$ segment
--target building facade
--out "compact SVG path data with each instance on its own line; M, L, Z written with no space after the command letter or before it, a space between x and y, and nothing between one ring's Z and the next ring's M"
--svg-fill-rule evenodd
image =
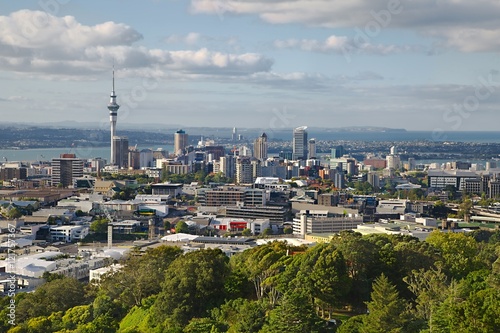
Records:
M266 133L264 133L254 141L254 152L253 156L257 159L262 161L267 159L268 155L268 151L267 153L268 147L267 137Z
M128 166L128 150L129 146L128 139L127 137L114 136L113 139L113 147L114 159L113 157L114 162L113 164L119 168L127 168Z
M73 185L73 179L83 177L83 173L84 161L80 159L76 158L76 154L61 154L59 158L54 158L51 163L52 169L51 182L52 186L57 186L68 187Z
M293 139L292 143L293 149L292 159L297 160L301 159L306 160L308 156L307 148L308 142L307 135L308 137L307 130L306 132L307 127L305 126L294 128L293 133Z
M176 131L174 135L174 154L180 156L178 155L183 155L183 154L185 150L188 145L188 135L184 130L180 129L181 130Z

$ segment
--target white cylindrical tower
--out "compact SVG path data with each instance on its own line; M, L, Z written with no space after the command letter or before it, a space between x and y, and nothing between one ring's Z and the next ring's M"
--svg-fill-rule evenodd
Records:
M114 79L114 69L113 67L112 84L112 90L110 96L110 101L107 106L109 111L110 117L111 132L110 141L111 143L110 164L114 165L116 164L115 157L114 149L113 138L116 134L115 133L116 129L117 113L120 106L117 104L116 99Z

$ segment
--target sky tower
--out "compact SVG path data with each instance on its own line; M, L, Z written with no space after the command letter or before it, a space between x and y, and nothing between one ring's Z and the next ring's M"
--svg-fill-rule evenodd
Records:
M112 86L112 90L110 96L110 101L108 104L107 108L109 109L111 129L111 155L110 164L112 165L116 165L113 138L115 135L116 124L117 118L117 113L120 106L116 103L116 98L114 80L114 67L113 65Z

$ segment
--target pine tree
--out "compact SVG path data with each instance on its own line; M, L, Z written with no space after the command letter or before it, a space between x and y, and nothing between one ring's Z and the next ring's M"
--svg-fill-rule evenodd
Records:
M368 311L368 315L364 317L363 325L360 331L363 333L381 333L379 332L396 333L401 332L405 321L402 315L405 310L405 306L404 301L400 298L395 286L389 282L388 278L383 274L374 281L371 296L371 301L367 303Z

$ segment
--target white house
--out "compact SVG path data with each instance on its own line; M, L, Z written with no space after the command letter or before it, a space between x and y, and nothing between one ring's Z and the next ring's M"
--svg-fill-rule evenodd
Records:
M62 241L63 242L70 242L78 240L81 240L87 236L89 232L89 227L85 226L63 225L65 226L57 226L51 227L50 232L51 241L54 242Z

